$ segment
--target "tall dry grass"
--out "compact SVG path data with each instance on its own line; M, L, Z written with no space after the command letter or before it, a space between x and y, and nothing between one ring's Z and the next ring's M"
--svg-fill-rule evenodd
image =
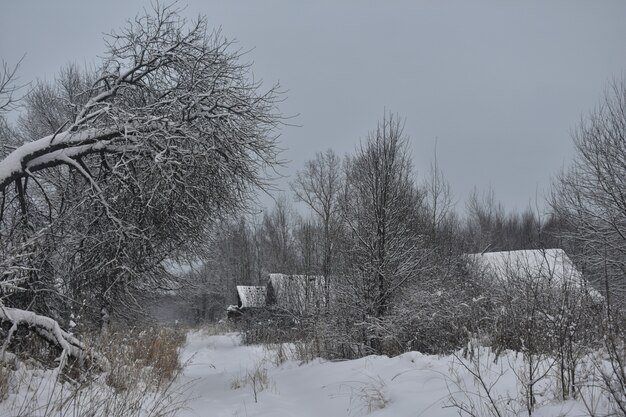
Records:
M147 383L157 388L170 382L180 369L182 365L179 360L179 352L185 342L185 332L181 329L163 327L158 329L151 328L146 330L117 333L108 336L99 341L99 349L109 361L110 367L107 378L107 384L118 390L123 390L139 382Z
M15 372L5 372L0 364L0 379L6 378L5 404L0 404L0 411L7 410L11 416L22 417L31 416L46 417L51 416L79 417L174 417L185 407L187 386L175 383L184 366L180 361L179 354L186 340L186 332L182 329L162 327L113 333L104 337L95 338L89 343L90 349L104 357L108 363L107 369L92 367L80 367L75 364L59 377L52 370L34 362L21 362Z

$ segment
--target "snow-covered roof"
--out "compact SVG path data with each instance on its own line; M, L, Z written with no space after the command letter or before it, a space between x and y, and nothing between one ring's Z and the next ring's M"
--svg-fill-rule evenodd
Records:
M472 254L468 255L470 262L484 274L505 282L520 278L527 279L535 279L545 281L555 288L569 285L579 288L586 288L594 299L602 299L600 293L592 288L583 277L581 273L562 249L523 250L496 252L490 252L479 254Z
M269 276L269 283L272 293L272 302L281 307L300 313L304 313L319 305L323 305L325 299L324 282L324 276L306 275L292 275L276 273L271 273Z
M315 275L302 275L296 274L292 275L279 273L269 273L269 279L272 285L280 285L288 283L293 283L297 282L302 284L305 283L316 282L322 284L324 278L323 276Z
M238 286L236 287L239 300L239 308L261 307L265 307L266 303L267 288L264 286Z

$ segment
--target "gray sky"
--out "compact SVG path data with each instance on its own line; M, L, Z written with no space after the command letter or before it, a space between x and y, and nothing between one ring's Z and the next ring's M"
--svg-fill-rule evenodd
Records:
M243 49L254 48L249 54L255 75L270 85L278 80L289 92L281 110L287 115L300 114L293 122L303 127L284 127L281 138L285 159L290 161L282 174L291 175L319 150L331 147L340 154L350 153L387 110L406 118L405 133L410 136L417 176L426 175L437 142L437 156L462 210L466 196L476 185L480 191L491 187L507 208L522 210L538 195L541 201L549 186L550 180L573 155L570 133L580 119L594 107L611 79L624 75L626 68L626 1L460 1L456 2L384 1L189 1L185 14L192 16L202 13L229 38L236 38ZM103 49L102 34L122 25L150 2L145 1L25 0L18 1L0 0L0 58L13 63L26 53L19 75L24 83L39 78L51 79L65 63L92 64ZM280 180L278 186L286 189L288 180Z

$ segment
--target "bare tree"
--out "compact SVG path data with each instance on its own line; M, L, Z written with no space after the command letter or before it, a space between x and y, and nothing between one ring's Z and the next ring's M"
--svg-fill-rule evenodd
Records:
M581 121L573 136L576 152L575 158L568 170L560 175L556 182L551 204L556 215L566 226L561 231L562 238L575 250L575 258L588 277L593 279L604 289L605 301L605 315L602 325L604 333L603 341L612 369L608 372L600 367L604 387L616 410L616 415L626 415L626 376L624 365L626 361L622 346L626 340L626 329L623 325L626 303L626 194L626 80L613 82L598 106L586 120Z
M418 228L422 198L413 181L407 141L402 131L402 125L396 117L386 115L375 131L371 132L366 142L358 148L355 157L347 160L345 193L342 204L345 222L351 235L351 240L346 249L348 259L343 277L350 289L346 291L352 309L358 309L364 322L382 318L388 311L393 298L415 274L420 260L420 238ZM374 349L380 349L380 341L374 328L365 331Z
M18 93L24 86L17 83L17 76L20 65L23 59L23 56L16 65L10 66L6 61L1 61L0 70L0 113L4 113L16 109L20 101L20 97L16 96Z
M295 268L295 254L293 238L293 221L294 213L285 196L282 196L276 199L276 203L273 209L269 212L264 213L262 224L262 255L265 265L266 272L271 273L288 273Z
M21 98L17 93L26 86L17 83L17 73L23 57L16 65L12 67L7 63L3 61L0 64L0 158L4 158L9 153L14 150L18 142L17 136L15 131L7 120L7 116L9 112L18 110Z
M317 222L309 218L299 218L296 222L294 233L294 241L299 257L299 273L307 275L319 275L321 271L320 266L324 263L319 259L323 257L323 248L320 247L324 244L322 235L323 233ZM328 299L328 291L325 291L326 299ZM325 290L329 289L329 285L325 285ZM327 278L324 284L328 284Z
M626 140L626 82L614 82L598 107L587 120L582 122L573 135L576 152L576 156L568 171L561 174L556 183L556 189L552 199L552 205L557 215L571 226L564 232L571 241L578 243L580 250L584 252L585 266L588 273L593 272L604 281L605 277L608 289L614 296L624 291L625 282L623 278L626 267Z
M429 214L431 225L433 238L436 238L437 235L449 220L454 208L454 204L450 187L438 163L436 148L435 149L434 159L431 163L428 177L423 184L423 188L425 192L425 201Z
M143 290L164 283L157 280L162 261L190 250L203 238L206 227L211 221L241 209L251 188L265 185L263 169L276 163L275 129L281 121L276 111L277 97L276 87L261 93L259 84L249 79L249 66L240 62L241 53L217 32L208 32L206 17L188 23L171 7L158 7L151 13L138 17L122 30L109 36L104 60L86 89L82 78L72 73L62 78L67 99L47 95L54 102L62 101L67 109L56 122L37 129L23 128L24 143L0 161L0 234L3 266L2 287L9 281L16 291L5 292L0 301L0 319L22 324L30 316L23 311L28 305L5 307L44 272L55 277L54 258L71 259L83 269L83 277L103 266L110 275L103 295L114 288L122 291L130 286ZM36 131L46 132L44 137L28 135ZM35 97L47 98L44 87ZM46 288L63 295L66 289ZM41 327L45 322L39 320L28 324ZM38 257L50 246L54 252ZM90 286L92 282L77 282L79 286Z
M501 234L499 231L503 226L505 215L504 208L501 203L496 202L494 190L490 189L487 193L479 194L478 190L475 188L468 200L467 205L468 216L466 222L467 234L469 237L471 250L481 252L492 250L504 249L497 246L496 235Z
M333 269L334 254L338 245L338 233L341 227L340 216L340 206L339 201L343 179L340 163L340 158L329 148L324 153L318 152L313 160L307 161L304 169L298 172L295 181L290 185L298 200L308 205L318 218L321 224L323 253L321 271L325 279L326 300L329 300L330 281Z

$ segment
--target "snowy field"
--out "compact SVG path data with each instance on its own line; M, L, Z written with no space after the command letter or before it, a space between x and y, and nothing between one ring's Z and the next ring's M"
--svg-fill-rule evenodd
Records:
M166 396L141 389L141 377L136 378L139 385L118 395L111 395L111 388L105 384L106 373L77 393L69 385L56 382L54 371L22 366L17 374L22 381L0 404L0 417L98 416L151 417L157 416L206 417L344 417L364 416L385 417L446 417L474 415L481 417L498 417L529 416L524 402L526 375L521 356L511 353L502 355L497 359L484 347L470 360L452 356L434 356L411 352L392 358L384 356L371 356L356 360L331 362L318 359L305 363L290 358L297 357L294 345L243 346L239 334L209 335L201 331L192 331L188 335L180 356L186 367ZM574 417L591 415L580 401L559 402L555 374L550 369L534 386L536 407L532 415L538 417ZM595 416L613 415L606 407L606 397L586 389L587 405L596 410ZM459 414L459 407L471 410L473 414ZM50 404L65 404L62 410ZM499 409L499 414L493 412L492 403ZM581 366L578 377L586 376ZM538 374L545 374L539 366ZM476 377L479 373L484 385ZM492 401L488 401L487 390Z
M408 417L428 416L443 417L459 416L458 409L450 406L450 392L456 393L457 400L466 404L472 402L479 408L483 400L474 394L481 392L469 372L461 367L453 356L440 357L411 352L397 357L371 356L357 360L334 362L318 360L303 364L290 360L278 365L275 351L259 346L242 346L238 334L210 336L195 332L189 335L182 359L188 363L180 384L188 384L190 398L187 409L180 414L185 417L211 416L216 417L337 417L345 416ZM492 394L509 416L527 414L518 398L523 398L519 382L521 362L512 354L494 364L491 356L482 358L481 370L489 384L494 383ZM588 414L582 405L573 401L562 403L551 403L552 391L538 387L538 401L541 405L533 416L584 416ZM484 408L478 415L489 415ZM460 393L461 386L469 395ZM255 384L257 393L255 402Z

